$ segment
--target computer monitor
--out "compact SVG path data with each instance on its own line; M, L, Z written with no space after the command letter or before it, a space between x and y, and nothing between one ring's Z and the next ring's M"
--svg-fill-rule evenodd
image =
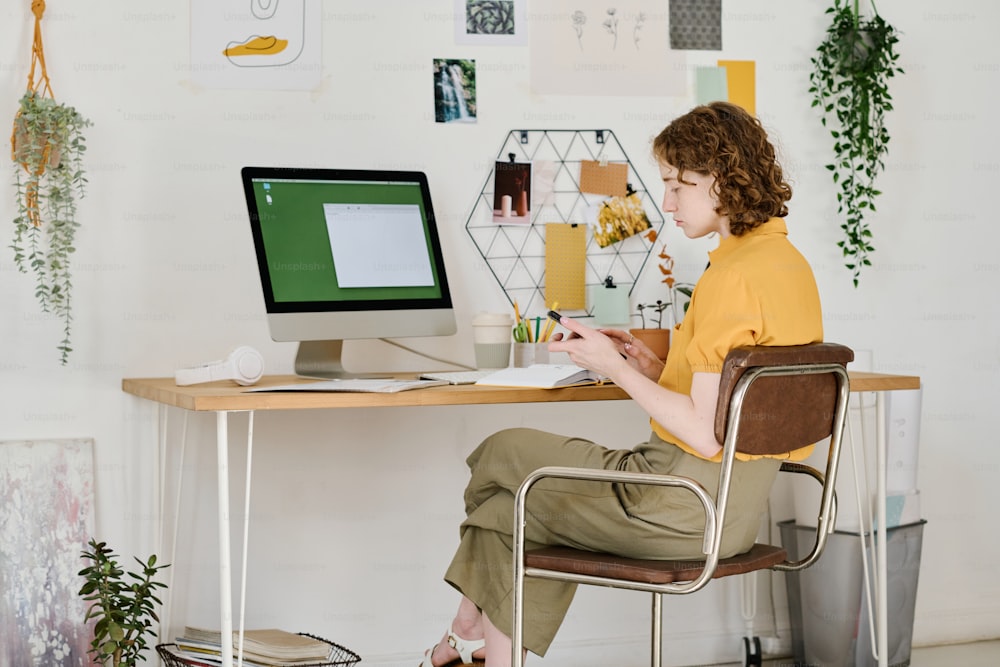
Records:
M294 372L304 376L333 378L359 374L347 371L342 362L343 340L450 335L457 330L427 178L424 172L333 169L245 167L241 171L270 333L274 341L299 342Z

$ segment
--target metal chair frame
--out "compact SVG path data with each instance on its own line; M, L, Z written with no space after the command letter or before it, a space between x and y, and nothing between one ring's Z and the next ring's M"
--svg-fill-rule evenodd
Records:
M512 667L523 667L524 582L526 577L532 577L648 592L652 594L652 631L651 666L658 667L662 662L662 594L692 594L702 588L714 577L727 576L716 572L734 462L740 435L741 415L745 398L755 381L769 377L820 374L833 374L837 383L829 450L824 474L804 463L782 462L781 471L810 475L823 486L813 549L801 560L790 562L784 554L782 560L766 567L780 571L797 571L810 566L820 557L829 535L834 531L836 515L835 485L849 397L849 379L843 364L837 363L801 364L751 367L744 372L733 389L729 403L729 420L723 445L718 496L715 500L701 484L691 479L679 476L554 466L543 467L530 474L522 483L515 497L515 516L513 540L513 606ZM704 565L698 575L690 579L668 583L654 583L526 566L525 536L526 504L529 493L536 483L546 478L556 478L680 487L694 494L704 507L706 517L703 547Z

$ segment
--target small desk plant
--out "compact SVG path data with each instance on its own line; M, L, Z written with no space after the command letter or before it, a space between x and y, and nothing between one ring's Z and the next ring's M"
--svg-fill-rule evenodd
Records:
M688 301L684 299L683 308L679 317L675 307L680 303L678 292L690 298L693 286L686 284L677 283L673 274L673 259L666 251L665 244L661 243L660 250L657 256L659 260L657 265L662 277L660 281L668 287L669 300L658 299L652 303L640 303L637 307L642 328L628 330L630 334L643 341L661 360L666 358L669 348L672 329L671 320L679 321L687 309ZM655 229L651 229L643 235L653 244L658 240Z
M166 588L166 584L155 580L158 572L170 565L158 565L156 556L152 555L144 562L135 557L141 571L126 573L117 561L118 556L104 543L91 539L88 545L89 549L82 552L82 557L92 563L78 573L86 580L78 594L91 603L84 620L96 619L90 653L96 662L105 667L135 667L140 660L145 660L144 652L147 646L147 635L154 636L153 623L159 621L154 605L162 604L156 595L156 588Z

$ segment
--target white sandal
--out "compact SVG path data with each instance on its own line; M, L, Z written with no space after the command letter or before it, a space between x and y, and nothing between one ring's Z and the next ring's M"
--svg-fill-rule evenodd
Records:
M454 660L441 667L448 667L462 665L483 664L483 660L474 660L472 654L485 646L485 639L475 640L467 640L462 638L457 635L449 628L447 632L447 644L458 652L460 657L458 662ZM425 652L424 659L418 667L433 667L432 658L433 653L437 645Z

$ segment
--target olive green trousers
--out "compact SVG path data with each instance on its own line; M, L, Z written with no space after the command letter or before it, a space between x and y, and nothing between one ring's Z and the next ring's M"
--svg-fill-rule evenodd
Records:
M444 579L474 603L501 632L512 635L512 537L514 518L514 494L527 475L540 467L554 465L681 475L700 482L714 498L717 492L720 465L689 454L655 436L631 449L609 449L589 441L523 428L503 430L487 438L467 459L472 476L465 492L466 518L460 528L460 544ZM546 478L535 485L527 500L526 548L559 545L638 558L670 560L702 557L704 510L695 496L685 489ZM780 460L735 461L722 543L722 558L747 551L755 541L770 490L780 465ZM576 590L576 584L529 578L525 586L525 648L544 656L562 622Z

